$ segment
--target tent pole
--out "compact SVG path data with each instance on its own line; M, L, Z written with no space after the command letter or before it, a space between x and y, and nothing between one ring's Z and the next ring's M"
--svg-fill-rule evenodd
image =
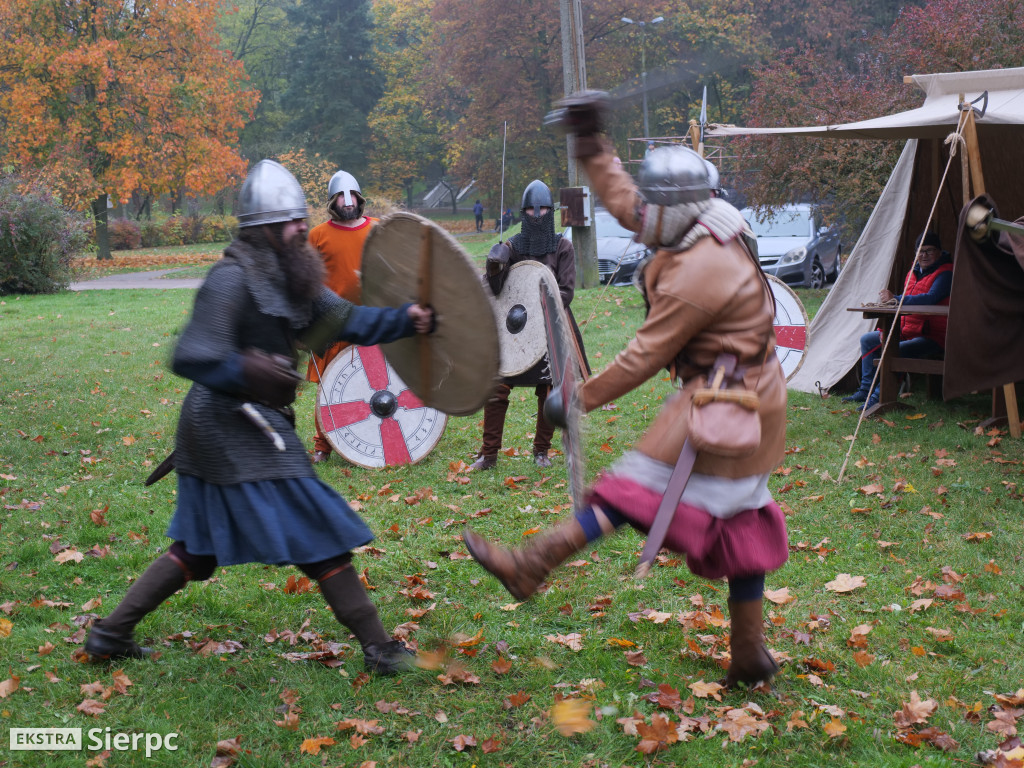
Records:
M985 186L973 107L969 109L963 132L970 164L970 174L974 197L985 194ZM1003 396L1010 435L1014 438L1021 438L1021 424L1014 382L1003 384ZM993 396L993 419L996 418L995 405L997 398ZM969 196L965 196L964 206L970 202ZM967 187L965 179L965 191Z

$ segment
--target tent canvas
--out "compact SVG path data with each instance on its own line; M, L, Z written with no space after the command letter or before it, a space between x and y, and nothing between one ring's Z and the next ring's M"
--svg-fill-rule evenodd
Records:
M787 386L807 393L834 386L859 362L859 337L876 324L847 309L876 299L879 290L886 287L901 290L903 277L911 266L915 239L923 231L949 157L944 139L957 129L961 93L968 103L987 93L987 106L980 100L975 106L986 111L975 119L986 191L1012 219L1024 212L1024 190L1018 181L1024 177L1024 68L918 75L910 78L926 95L921 107L893 115L840 125L780 128L750 128L710 125L705 135L712 137L765 134L827 138L908 140L905 147L842 272L809 327L809 343L802 366ZM953 251L959 214L963 203L961 162L955 157L941 193L931 229L939 233L945 249Z

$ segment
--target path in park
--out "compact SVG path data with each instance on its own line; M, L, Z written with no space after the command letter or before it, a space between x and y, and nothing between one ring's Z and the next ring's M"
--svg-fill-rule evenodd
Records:
M68 288L73 291L92 290L125 289L168 289L185 288L196 289L202 282L202 278L175 279L173 278L161 279L166 275L181 271L189 268L175 268L158 270L117 274L104 277L98 279L71 283Z

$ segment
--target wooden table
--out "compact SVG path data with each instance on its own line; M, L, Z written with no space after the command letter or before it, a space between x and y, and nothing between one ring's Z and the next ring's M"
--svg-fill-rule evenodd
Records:
M884 412L898 406L898 396L899 380L896 373L912 373L943 374L944 361L924 358L908 358L898 357L897 339L893 338L888 353L880 358L879 382L880 392L879 403L871 408L866 415L873 415ZM895 305L888 307L850 307L847 311L860 312L866 318L877 319L884 339L889 339L898 317L909 315L940 316L948 317L949 305L905 305L900 311Z

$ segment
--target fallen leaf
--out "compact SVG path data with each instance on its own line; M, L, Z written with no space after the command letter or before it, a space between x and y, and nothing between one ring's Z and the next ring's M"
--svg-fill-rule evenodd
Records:
M830 721L823 726L824 732L831 738L836 738L844 734L847 730L847 726L843 725L837 718L833 717Z
M104 713L106 705L104 702L93 699L86 699L76 706L76 710L88 715L97 716Z
M554 635L546 635L545 638L551 642L562 645L576 652L582 650L582 644L583 636L578 633L571 633L567 635L558 634Z
M846 593L862 587L866 586L866 579L862 576L855 576L845 573L839 573L835 579L825 584L826 589L839 593Z
M592 710L592 702L579 699L565 699L554 703L549 713L551 721L562 736L570 736L577 733L586 733L596 727L596 722L590 720L590 714Z
M477 744L475 737L468 735L464 735L460 734L452 739L448 740L452 743L455 750L461 752L471 747L475 747Z
M938 702L932 699L921 700L919 695L916 690L911 692L910 702L904 702L901 709L894 713L894 720L897 727L906 729L912 725L925 723L938 707Z
M788 587L784 587L777 590L770 590L766 589L764 592L764 597L774 604L781 605L787 604L796 600L795 596L791 595Z
M0 681L0 699L7 698L12 693L18 689L20 684L20 677L12 675L12 677L6 680Z
M314 737L305 739L301 744L300 753L306 753L315 755L320 753L323 746L331 746L336 743L334 739L330 737Z
M716 682L708 683L702 680L691 684L688 686L696 698L706 698L710 696L716 700L721 701L721 691L725 690L724 686Z

